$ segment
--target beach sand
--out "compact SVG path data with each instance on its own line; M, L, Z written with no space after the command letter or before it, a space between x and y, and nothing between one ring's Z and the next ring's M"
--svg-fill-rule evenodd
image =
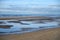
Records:
M9 35L0 36L0 40L60 40L60 28L52 28L50 29L41 30L37 31L28 33L23 34L19 34Z

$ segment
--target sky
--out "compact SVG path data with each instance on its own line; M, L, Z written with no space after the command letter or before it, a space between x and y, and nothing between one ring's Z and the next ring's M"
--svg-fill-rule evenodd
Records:
M7 7L14 6L27 7L47 7L49 5L58 5L60 1L58 0L0 0L0 3L1 7Z
M60 5L60 0L0 0L0 12L3 11L3 12L8 11L13 11L11 10L6 9L8 10L2 10L5 8L12 8L17 7L17 8L21 7L24 8L22 7L27 8L43 8L41 7L46 8L53 6L54 7L53 5L58 6L56 5ZM14 10L14 12L15 12L15 11ZM22 10L22 12L23 12L23 11ZM36 12L35 11L35 13L36 13Z

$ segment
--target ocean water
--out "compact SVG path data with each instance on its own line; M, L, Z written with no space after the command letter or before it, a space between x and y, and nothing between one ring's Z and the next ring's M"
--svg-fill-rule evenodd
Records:
M36 31L44 29L53 28L59 27L59 22L55 21L48 22L44 22L34 21L25 21L13 22L14 21L18 21L16 20L0 20L0 22L5 22L5 24L0 24L1 25L14 25L12 27L8 28L0 28L0 35L9 34L18 34L30 32Z
M0 17L4 17L13 16L47 16L52 17L50 16L56 17L60 17L60 11L58 10L57 12L53 11L54 12L44 13L36 13L24 12L19 12L21 13L17 12L1 12L0 10ZM50 9L50 11L51 11L51 10ZM59 12L58 13L58 11L59 11Z

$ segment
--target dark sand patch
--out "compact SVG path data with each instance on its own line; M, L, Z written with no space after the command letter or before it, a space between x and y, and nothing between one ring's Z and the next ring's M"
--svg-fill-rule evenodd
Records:
M13 26L14 25L0 25L0 28L9 28Z

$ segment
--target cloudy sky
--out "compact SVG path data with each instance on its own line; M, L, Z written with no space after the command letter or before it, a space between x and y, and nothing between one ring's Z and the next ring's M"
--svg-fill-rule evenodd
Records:
M45 7L49 5L58 5L60 1L60 0L0 0L0 4L1 6L0 7L10 7L12 5L24 7Z
M52 5L60 5L60 0L0 0L0 12L3 11L3 8L10 8L19 7L23 7L28 8L26 7L31 8L38 8L45 7L43 8L48 7L50 7ZM4 10L7 11L12 11L10 10Z

